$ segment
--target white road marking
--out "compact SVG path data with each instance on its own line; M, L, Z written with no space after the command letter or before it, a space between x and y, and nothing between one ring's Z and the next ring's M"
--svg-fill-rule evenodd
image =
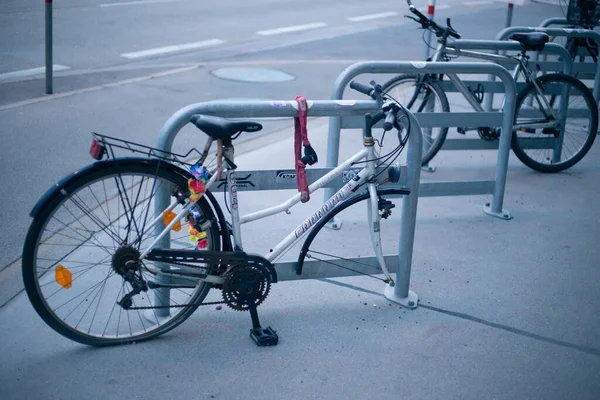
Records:
M110 7L126 6L137 5L144 5L148 4L165 3L176 2L187 1L185 0L140 0L136 1L122 2L108 3L104 3L97 6L101 8Z
M149 80L189 71L202 67L204 64L197 64L186 67L170 70L146 76L100 85L68 92L58 93L41 97L0 106L0 111L3 111L14 108L54 100L80 94L92 92L104 89L112 88Z
M5 73L0 73L0 80L8 79L17 77L21 77L37 75L45 73L46 69L45 67L41 67L37 68L29 69ZM54 72L66 70L70 69L70 67L62 65L53 65L52 69Z
M211 39L203 41L169 46L156 48L134 52L124 53L119 56L130 59L134 59L153 56L172 53L188 50L198 49L220 45L225 43L225 41L220 39Z
M319 22L317 23L312 23L308 24L291 26L276 28L274 29L257 31L256 34L260 35L265 36L302 31L326 27L328 24Z
M478 1L471 1L463 2L464 5L469 6L483 5L492 4L497 2L497 0L480 0Z
M395 12L382 12L384 13L380 13L365 15L354 17L347 18L348 21L355 22L359 22L373 20L383 18L391 17L399 15L399 13Z

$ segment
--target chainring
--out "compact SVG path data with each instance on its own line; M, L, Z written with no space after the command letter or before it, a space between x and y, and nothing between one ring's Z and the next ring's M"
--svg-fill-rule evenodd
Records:
M500 135L500 129L498 128L481 127L477 129L477 131L481 139L488 141L494 141L499 139Z
M269 293L271 284L271 276L266 268L257 264L255 265L238 265L233 267L224 275L225 281L223 285L222 292L223 299L228 306L233 309L239 311L248 311L252 302L256 308L264 301Z

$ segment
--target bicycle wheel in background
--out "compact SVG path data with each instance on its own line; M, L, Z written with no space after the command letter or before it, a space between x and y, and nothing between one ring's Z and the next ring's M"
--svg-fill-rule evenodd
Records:
M159 189L187 196L187 180L185 176L163 167L160 163L147 160L120 162L104 162L104 167L84 170L66 183L60 193L45 204L33 221L25 242L22 261L23 277L27 294L36 311L48 325L61 334L78 342L95 346L121 344L148 339L166 332L178 325L191 315L197 307L130 309L118 305L133 289L133 284L141 282L174 285L168 288L148 288L131 298L131 307L153 307L160 304L174 306L201 302L209 291L210 285L191 278L170 278L161 274L154 276L143 267L160 265L144 260L141 267L136 262L139 255L154 239L155 229L148 228L150 222L159 217L158 229L164 228L163 216L154 210L154 196ZM203 221L202 228L206 235L207 250L220 250L220 238L212 209L204 197L194 206L196 221ZM179 231L170 231L170 247L193 249L185 222ZM178 213L182 207L179 203L173 212Z
M395 204L401 204L398 196L407 193L400 189L377 189L379 207L377 224L370 223L364 214L370 212L370 197L367 191L350 198L337 206L320 221L308 235L301 249L298 261L304 271L323 268L340 268L344 270L361 271L360 274L372 276L376 279L383 280L381 276L382 272L372 242L373 237L378 238L379 242L378 248L383 256L398 255L399 238L400 214L401 207L394 207ZM334 218L341 220L342 224L339 230L323 229L326 224ZM393 261L387 260L386 264L389 269Z
M393 78L382 85L383 91L388 93L394 98L407 108L414 113L419 112L449 112L450 109L447 97L438 83L429 77L423 79L418 75L400 75ZM431 135L423 134L423 146L422 165L426 165L437 153L442 147L448 131L448 127L430 128Z
M534 129L530 128L514 129L512 137L512 148L515 154L524 164L537 171L549 173L558 172L569 168L581 160L590 149L595 139L598 125L598 112L595 100L587 87L580 81L572 77L561 74L548 74L537 79L546 100L552 107L554 115L558 117L563 90L568 89L567 109L568 113L564 126L555 128ZM546 108L545 103L541 98L533 83L529 83L518 95L516 100L515 123L519 125L550 121L540 107ZM556 151L552 148L554 140L543 141L543 139L556 139L564 128L562 148L560 152ZM527 148L527 139L537 139L530 142L539 145L534 148Z

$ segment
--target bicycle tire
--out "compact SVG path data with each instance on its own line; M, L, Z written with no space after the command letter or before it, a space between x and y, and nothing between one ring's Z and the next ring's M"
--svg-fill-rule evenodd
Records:
M524 143L521 139L538 138L548 137L551 133L538 129L531 133L524 133L518 130L513 130L512 137L512 148L516 156L527 166L537 171L545 173L555 173L568 169L581 160L590 149L595 139L598 125L598 111L592 94L582 82L570 76L562 74L549 74L536 78L554 111L557 116L560 97L555 94L565 85L569 85L569 101L567 109L571 111L577 109L571 106L576 103L582 104L584 108L578 112L583 118L567 118L563 138L563 142L559 161L552 161L553 150L549 148L527 149L523 147ZM532 111L532 107L539 107L538 94L534 85L531 81L518 95L516 100L515 123L520 124L527 122L526 113ZM564 157L565 153L576 146L577 148L571 156ZM534 95L532 101L527 100L530 95ZM576 136L580 136L584 139L578 140ZM537 153L541 158L534 158Z
M362 212L357 212L355 206L370 199L369 193L366 191L345 200L334 208L319 221L306 237L299 254L297 262L297 272L301 274L306 259L309 258L344 269L353 269L345 265L341 265L340 260L347 262L353 265L360 265L364 268L369 266L373 274L381 274L382 271L375 257L369 257L368 254L374 252L370 242L366 245L362 245L361 241L367 238L360 238L354 235L346 236L341 241L340 233L348 232L354 234L363 228L367 231L374 228L369 226ZM399 243L399 215L391 214L395 216L391 216L386 219L380 219L379 234L382 240L381 245L383 253L384 243L393 243L392 248L397 247ZM408 195L407 191L403 189L377 189L378 198L386 196ZM339 230L321 229L336 216L343 223ZM349 251L357 252L353 256L354 260L348 260ZM315 242L315 238L320 234L320 239ZM340 254L331 254L332 250Z
M426 104L427 90L436 97L433 112L449 112L450 108L447 96L439 84L430 77L420 81L420 75L412 74L404 74L395 77L389 80L382 85L383 92L387 92L412 112L421 112ZM429 141L425 135L423 137L423 144L422 165L426 165L432 160L442 147L448 132L448 127L432 128L431 137L433 138ZM421 91L424 86L427 89L423 95L423 101L417 103L417 99L415 90ZM414 89L418 83L420 88ZM404 88L400 87L404 84Z
M153 229L146 229L147 222L152 220L154 192L162 187L176 188L187 195L187 172L167 163L146 159L119 159L99 162L81 170L62 182L33 209L34 218L28 232L23 249L22 272L27 295L38 315L55 331L72 340L91 346L103 346L131 343L150 339L170 331L189 317L209 292L211 285L205 282L187 281L188 288L149 289L133 297L133 307L156 305L155 300L168 299L170 305L196 304L195 306L142 310L127 310L115 304L132 288L113 265L116 250L128 246L141 250L154 239ZM221 240L213 209L204 197L194 205L196 211L208 221L203 225L209 250L221 250ZM193 248L186 227L182 226L181 232L171 235L170 246L174 248ZM153 275L139 267L138 274L148 282ZM155 230L162 230L165 226L159 222ZM187 243L183 244L180 240L187 236ZM65 277L65 268L72 278ZM180 204L172 212L179 212ZM153 263L146 260L145 265ZM119 257L124 257L122 250Z

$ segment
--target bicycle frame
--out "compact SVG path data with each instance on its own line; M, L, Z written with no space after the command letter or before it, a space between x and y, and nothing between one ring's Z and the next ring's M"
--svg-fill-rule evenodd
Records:
M521 73L527 82L532 82L539 94L536 98L543 113L550 115L552 120L557 120L557 116L555 115L551 106L543 95L541 90L536 81L532 77L531 71L526 68L523 61L517 58L503 55L499 55L481 52L462 50L455 49L447 46L444 42L440 41L433 57L432 61L439 61L447 54L482 59L498 63L502 62L516 64L512 74L513 79L516 81ZM457 74L447 74L448 77L458 90L465 98L474 110L478 112L484 112L485 110L473 95L470 90L460 79ZM513 124L513 129L527 128L536 129L550 128L555 126L555 122L528 122L524 124ZM501 109L505 106L502 102Z
M357 161L365 160L365 165L352 180L347 183L317 209L264 256L268 261L273 262L287 251L315 226L327 213L344 200L360 186L367 182L370 198L368 205L368 216L369 226L378 226L377 184L374 178L376 174L376 159L375 142L369 133L363 135L363 149L352 156L309 186L309 193L313 193L322 188L349 168ZM231 203L231 220L235 250L242 251L242 244L241 225L271 216L281 212L286 212L302 200L299 192L281 204L244 215L240 215L236 178L236 169L232 159L231 163L226 162L223 169L227 180L229 205ZM140 259L144 259L171 230L176 224L184 218L195 203L188 200L180 212L158 235L148 248L140 255ZM383 257L378 229L374 228L370 233L376 256L386 276L391 279ZM178 265L178 275L192 276L213 283L221 283L222 278L208 276L204 277L199 274L197 269ZM211 171L212 175L206 185L206 189L210 190L217 182L216 168ZM161 213L152 221L147 229L158 226L163 221ZM157 269L149 267L150 271L163 275L169 275L168 270ZM174 200L165 211L171 211L177 206L178 202Z

